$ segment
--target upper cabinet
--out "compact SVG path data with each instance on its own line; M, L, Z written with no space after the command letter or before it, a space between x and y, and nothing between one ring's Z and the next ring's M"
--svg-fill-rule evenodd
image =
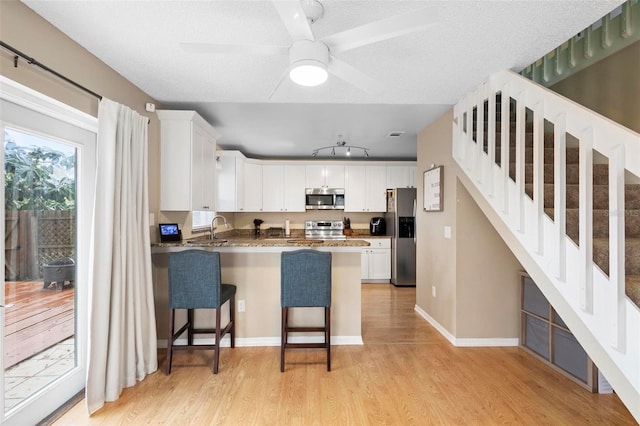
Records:
M305 212L305 165L281 164L263 164L262 174L263 178L263 211L268 212Z
M244 179L245 175L244 171L246 160L243 154L238 151L216 151L217 161L217 168L218 176L217 205L216 210L220 212L229 212L244 211L245 208L244 203Z
M345 166L345 212L386 212L386 207L387 170L386 166Z
M345 166L339 165L314 165L306 165L306 188L345 188Z
M164 211L214 211L216 200L215 148L218 135L214 128L194 111L158 110L157 114L161 122L161 192L160 209Z
M257 160L247 160L244 165L244 191L243 195L244 199L244 210L239 210L237 211L256 212L263 211L263 165Z
M416 187L416 166L395 165L387 166L387 188L409 188Z

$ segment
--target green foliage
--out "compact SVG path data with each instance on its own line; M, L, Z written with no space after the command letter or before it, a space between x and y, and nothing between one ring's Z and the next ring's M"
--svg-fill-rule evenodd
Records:
M44 146L32 146L26 147L17 145L14 141L10 140L5 132L5 210L71 210L75 208L75 179L67 177L73 173L75 165L75 155L68 156L63 153Z

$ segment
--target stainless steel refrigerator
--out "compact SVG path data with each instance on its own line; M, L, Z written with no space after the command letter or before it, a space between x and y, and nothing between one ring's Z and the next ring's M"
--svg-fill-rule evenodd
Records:
M387 190L387 211L385 218L387 229L387 234L391 236L391 282L396 286L416 286L416 244L415 227L416 205L416 188L399 188Z

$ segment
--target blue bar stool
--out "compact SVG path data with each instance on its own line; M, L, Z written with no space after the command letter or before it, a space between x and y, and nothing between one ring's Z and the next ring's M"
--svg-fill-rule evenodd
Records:
M169 315L166 374L170 375L173 350L214 350L213 374L217 374L218 370L220 347L220 340L226 333L230 333L231 347L235 347L235 303L236 285L221 284L220 256L219 252L211 252L200 250L188 250L169 254ZM216 324L214 328L194 328L194 309L215 309ZM178 331L174 331L174 319L175 309L187 309L187 321ZM214 345L194 344L193 339L194 334L215 334L215 340ZM221 307L226 301L230 301L230 321L225 327L221 329ZM188 340L187 345L174 345L175 340L186 331Z
M330 312L331 308L331 253L307 249L288 252L283 252L281 256L281 305L282 309L281 328L281 372L284 372L285 360L285 349L294 348L325 348L327 355L327 371L331 371ZM289 326L289 308L295 307L324 307L324 325L317 327ZM288 343L288 332L324 332L324 343Z

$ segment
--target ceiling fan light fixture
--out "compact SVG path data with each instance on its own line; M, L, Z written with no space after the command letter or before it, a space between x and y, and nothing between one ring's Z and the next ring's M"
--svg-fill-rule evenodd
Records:
M298 61L292 65L289 74L291 80L296 84L307 87L311 87L320 85L327 81L328 75L326 65L319 61L307 59Z
M307 40L301 40L296 42L290 47L289 54L289 75L291 80L297 84L302 86L311 87L320 85L327 81L328 77L329 49L325 44L319 41Z

